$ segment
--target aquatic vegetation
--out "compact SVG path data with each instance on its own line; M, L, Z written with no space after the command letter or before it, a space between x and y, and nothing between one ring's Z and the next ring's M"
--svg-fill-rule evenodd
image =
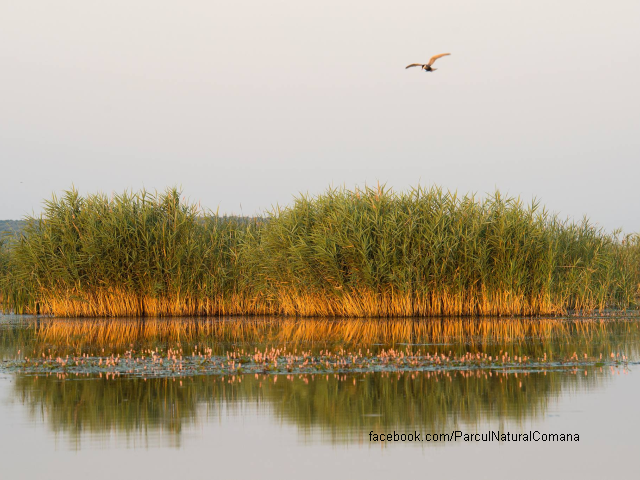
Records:
M626 307L635 303L640 279L640 242L637 236L622 239L606 234L586 221L578 224L563 222L534 203L525 207L519 199L504 198L498 193L484 200L477 200L472 196L461 197L435 188L428 190L419 188L399 194L378 188L361 191L333 190L315 198L299 197L292 206L275 212L272 220L263 225L260 245L260 274L271 282L264 282L270 295L275 295L282 313L304 315L373 316L496 315L556 314L568 311L602 309L607 306Z
M127 193L110 198L103 195L80 196L75 190L46 202L42 218L29 218L19 236L0 249L0 293L5 309L20 312L70 316L255 315L375 317L405 317L455 315L537 315L637 307L640 284L640 236L608 234L585 221L581 223L563 222L534 203L527 207L518 199L502 197L499 193L482 200L433 188L397 193L380 187L361 190L332 189L316 197L298 197L290 207L277 208L258 219L222 218L185 201L175 189L161 194Z
M45 212L42 218L29 218L19 238L12 243L2 284L6 304L15 311L69 316L192 315L208 312L233 314L248 310L259 310L255 299L242 290L248 273L240 260L239 242L242 236L256 227L255 222L235 221L214 216L203 216L196 206L186 204L175 189L156 196L145 192L109 197L102 195L82 197L75 191L67 192L63 198L55 198L45 203Z
M569 368L626 364L640 357L635 339L640 335L640 323L633 320L546 320L528 319L494 320L476 319L384 320L373 322L368 320L256 319L225 320L115 320L97 319L93 321L50 319L0 329L0 354L3 370L34 374L48 373L150 376L227 375L245 373L282 374L425 371L485 369L504 371L508 370Z
M25 374L74 374L123 375L149 377L188 377L196 375L233 375L245 373L262 374L316 374L339 373L465 371L480 369L488 370L489 374L536 370L552 371L556 369L572 370L597 365L601 367L627 367L629 360L626 355L618 353L589 357L585 352L582 357L575 352L569 357L547 356L537 358L517 356L502 351L494 356L486 353L466 351L459 355L452 351L431 353L420 348L380 349L375 352L358 350L354 351L342 349L334 352L327 350L313 351L271 347L260 350L256 348L252 351L238 349L228 350L226 355L215 355L211 349L195 349L189 355L181 349L130 350L121 355L101 356L79 355L62 357L46 356L31 358L26 355L21 360L3 361L2 370Z
M355 441L373 429L423 430L448 431L450 427L475 426L490 421L519 423L544 415L549 405L567 393L598 387L612 375L626 374L640 359L640 323L634 318L599 316L588 319L479 318L415 319L297 319L251 318L168 319L150 318L124 319L15 319L0 324L0 372L14 377L12 399L27 406L31 415L42 416L54 432L79 445L84 435L119 432L143 444L152 431L168 432L169 441L179 446L186 428L237 411L260 410L299 428L303 435L319 435L332 442Z

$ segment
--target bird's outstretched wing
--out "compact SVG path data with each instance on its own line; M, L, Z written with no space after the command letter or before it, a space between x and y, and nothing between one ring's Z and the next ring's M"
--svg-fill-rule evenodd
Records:
M419 66L421 67L424 65L422 64L411 64L404 68L407 69L413 67Z
M438 58L445 56L450 55L450 53L445 53L441 54L435 55L429 60L429 62L427 65L431 66Z

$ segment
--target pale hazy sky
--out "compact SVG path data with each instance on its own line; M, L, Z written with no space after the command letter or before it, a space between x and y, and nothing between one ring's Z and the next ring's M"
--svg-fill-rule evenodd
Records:
M361 186L379 181L399 191L417 183L482 194L496 189L529 200L535 195L552 211L579 218L586 214L604 228L640 232L640 4L639 0L433 1L324 0L244 1L56 1L0 0L0 219L17 218L41 208L42 199L75 185L82 193L179 186L190 199L227 213L254 214L276 203L287 204L298 192L320 193L330 185ZM437 61L435 74L403 67L445 51L453 54Z

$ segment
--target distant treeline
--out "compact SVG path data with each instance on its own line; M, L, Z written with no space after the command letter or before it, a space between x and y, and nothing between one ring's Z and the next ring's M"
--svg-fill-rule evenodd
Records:
M28 222L27 220L0 220L0 239L7 235L16 235L23 231ZM220 218L235 222L239 224L245 224L257 221L261 217L233 216L235 215L224 215L218 217ZM206 216L201 216L197 221L204 223L206 220ZM217 215L210 215L211 218L215 218Z
M215 216L183 201L179 191L126 193L112 198L102 195L80 196L75 190L46 202L42 217L27 219L20 235L0 246L0 287L5 310L71 316L274 314L309 316L333 316L534 315L611 308L636 308L640 282L640 236L606 232L588 223L562 221L534 203L530 205L498 194L481 200L433 188L397 193L381 188L359 190L332 189L317 197L298 197L291 206L276 209L259 218Z
M24 228L26 222L22 220L0 220L0 240L4 236L8 234L10 235L18 233Z

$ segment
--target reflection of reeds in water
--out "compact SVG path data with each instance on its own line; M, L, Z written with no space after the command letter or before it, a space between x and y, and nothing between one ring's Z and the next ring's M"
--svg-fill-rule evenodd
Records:
M279 376L244 375L231 377L196 377L179 380L116 378L112 380L96 379L89 381L61 380L54 376L17 377L12 397L28 407L32 416L44 416L51 429L56 432L69 434L78 445L82 434L119 434L149 436L164 434L174 438L175 445L194 423L216 421L222 411L254 406L256 411L296 425L305 434L319 429L324 439L333 442L354 441L370 430L385 432L390 429L405 431L415 429L433 432L449 431L451 427L476 427L485 422L513 422L517 424L544 414L550 401L576 389L592 389L605 378L595 369L587 376L554 372L513 375L490 374L486 371L459 373L383 374Z
M613 358L634 362L640 359L640 322L634 317L623 319L538 320L525 318L489 320L485 319L389 320L372 322L365 320L304 319L300 320L250 317L245 319L170 319L114 319L74 320L48 319L3 326L0 330L0 359L10 360L48 358L75 358L86 354L96 358L115 356L143 356L153 351L162 356L173 350L195 357L206 351L211 355L241 357L253 354L254 350L278 349L283 357L304 351L320 353L330 351L340 358L348 358L361 352L366 356L377 357L390 348L423 358L443 354L461 358L478 354L498 359L506 355L511 358L525 357L534 362L570 362L575 357L592 363Z
M286 345L302 343L306 344L367 345L377 344L392 345L406 343L416 344L433 343L460 343L515 342L535 339L544 340L555 340L575 336L586 337L613 330L637 328L637 323L597 319L568 320L564 319L498 318L463 319L459 318L420 320L412 319L387 320L349 319L295 319L253 318L214 319L129 319L107 320L103 319L83 320L40 320L35 328L36 337L41 341L53 344L126 345L150 341L177 342L192 342L196 341Z
M170 379L156 379L147 382L140 380L111 380L95 379L84 381L60 381L54 376L17 376L13 398L27 406L32 417L44 415L53 431L57 433L70 433L76 437L83 433L108 433L114 431L121 433L144 435L148 431L165 431L173 438L179 440L182 429L195 421L197 403L202 400L194 389L182 388L179 382L175 382Z
M475 428L490 422L511 423L514 427L525 421L544 417L550 401L580 389L593 389L607 377L592 370L591 376L570 375L557 372L509 375L486 371L402 374L389 373L380 375L342 376L343 381L330 383L326 381L306 382L291 378L283 392L270 391L276 415L298 426L306 433L318 429L323 436L333 442L349 441L357 437L367 442L370 429L379 433L419 430L433 432L448 432L454 427Z

